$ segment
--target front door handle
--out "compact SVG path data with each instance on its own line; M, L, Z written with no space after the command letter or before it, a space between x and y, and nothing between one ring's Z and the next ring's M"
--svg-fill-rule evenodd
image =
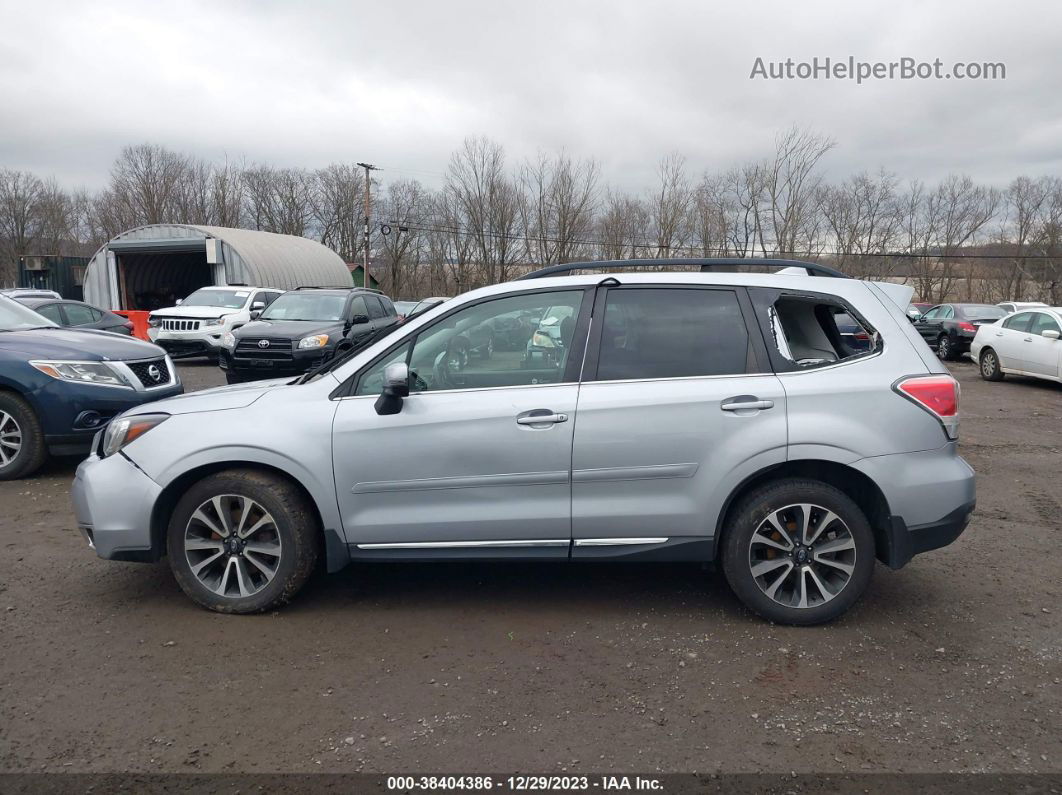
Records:
M543 424L554 424L566 422L568 419L568 415L563 413L550 413L546 412L542 413L528 412L528 413L518 416L516 420L517 424L524 426L529 426ZM544 410L535 410L539 412Z
M720 406L721 410L728 411L763 410L773 408L775 402L771 400L762 400L751 397L742 397L723 402Z

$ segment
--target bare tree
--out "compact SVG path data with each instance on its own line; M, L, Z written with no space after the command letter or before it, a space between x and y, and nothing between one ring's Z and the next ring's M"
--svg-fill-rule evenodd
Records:
M598 234L600 238L602 254L605 259L620 259L644 255L648 246L650 218L648 210L642 200L623 194L609 191L606 196L604 210L598 221Z
M658 165L659 184L657 190L650 195L647 202L653 236L656 246L656 255L660 257L681 256L689 238L691 223L690 213L693 195L685 169L685 158L674 152L662 159Z
M530 263L541 266L574 260L592 231L597 200L598 164L592 160L574 161L564 153L551 157L541 153L535 161L528 161L521 170L520 181L523 189L520 215L526 239L527 258Z
M776 139L776 149L773 159L763 165L763 182L769 204L768 216L773 237L773 251L789 254L811 249L812 237L809 228L817 219L817 196L822 177L817 172L819 161L836 144L832 139L794 127Z

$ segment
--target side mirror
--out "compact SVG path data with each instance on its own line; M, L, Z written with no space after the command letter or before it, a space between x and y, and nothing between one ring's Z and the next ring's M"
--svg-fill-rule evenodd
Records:
M397 362L389 365L384 369L383 389L375 404L375 409L378 415L392 415L400 412L403 404L403 399L409 395L409 375L408 366L403 362Z
M177 299L175 303L175 305L180 305L183 303L183 299Z
M257 320L261 314L261 308L254 308L249 312L250 320Z
M353 325L360 325L369 323L369 316L362 314L353 315L350 322Z
M1061 335L1059 331L1054 329L1046 329L1040 333L1043 337L1054 340L1059 340Z
M251 308L252 311L258 310L259 311L265 309L265 303L261 301L256 301L252 303Z

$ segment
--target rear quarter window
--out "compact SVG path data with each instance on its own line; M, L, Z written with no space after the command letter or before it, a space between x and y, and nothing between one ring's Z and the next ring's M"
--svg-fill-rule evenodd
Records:
M764 328L770 354L777 370L786 371L801 370L831 365L871 355L879 351L883 344L880 334L852 308L838 299L824 296L788 294L783 293L772 300L765 300L762 294L757 302L757 310Z

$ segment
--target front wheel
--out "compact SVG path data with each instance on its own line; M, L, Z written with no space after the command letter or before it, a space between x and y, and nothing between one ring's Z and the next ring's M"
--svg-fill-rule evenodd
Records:
M999 362L998 356L994 350L987 348L982 351L980 358L980 372L983 379L989 381L1003 381L1004 375Z
M723 569L729 585L746 606L766 619L782 624L807 625L831 621L846 612L860 597L871 580L875 557L874 535L864 514L846 494L827 484L811 480L785 479L762 486L744 498L732 511L723 544Z
M18 479L32 474L44 464L48 457L48 452L40 423L32 407L21 396L8 392L0 392L0 481Z
M313 506L299 488L287 480L254 470L228 470L209 476L192 486L178 502L169 524L167 543L170 566L181 589L200 606L222 613L259 613L286 603L300 590L312 572L318 556L319 535Z

